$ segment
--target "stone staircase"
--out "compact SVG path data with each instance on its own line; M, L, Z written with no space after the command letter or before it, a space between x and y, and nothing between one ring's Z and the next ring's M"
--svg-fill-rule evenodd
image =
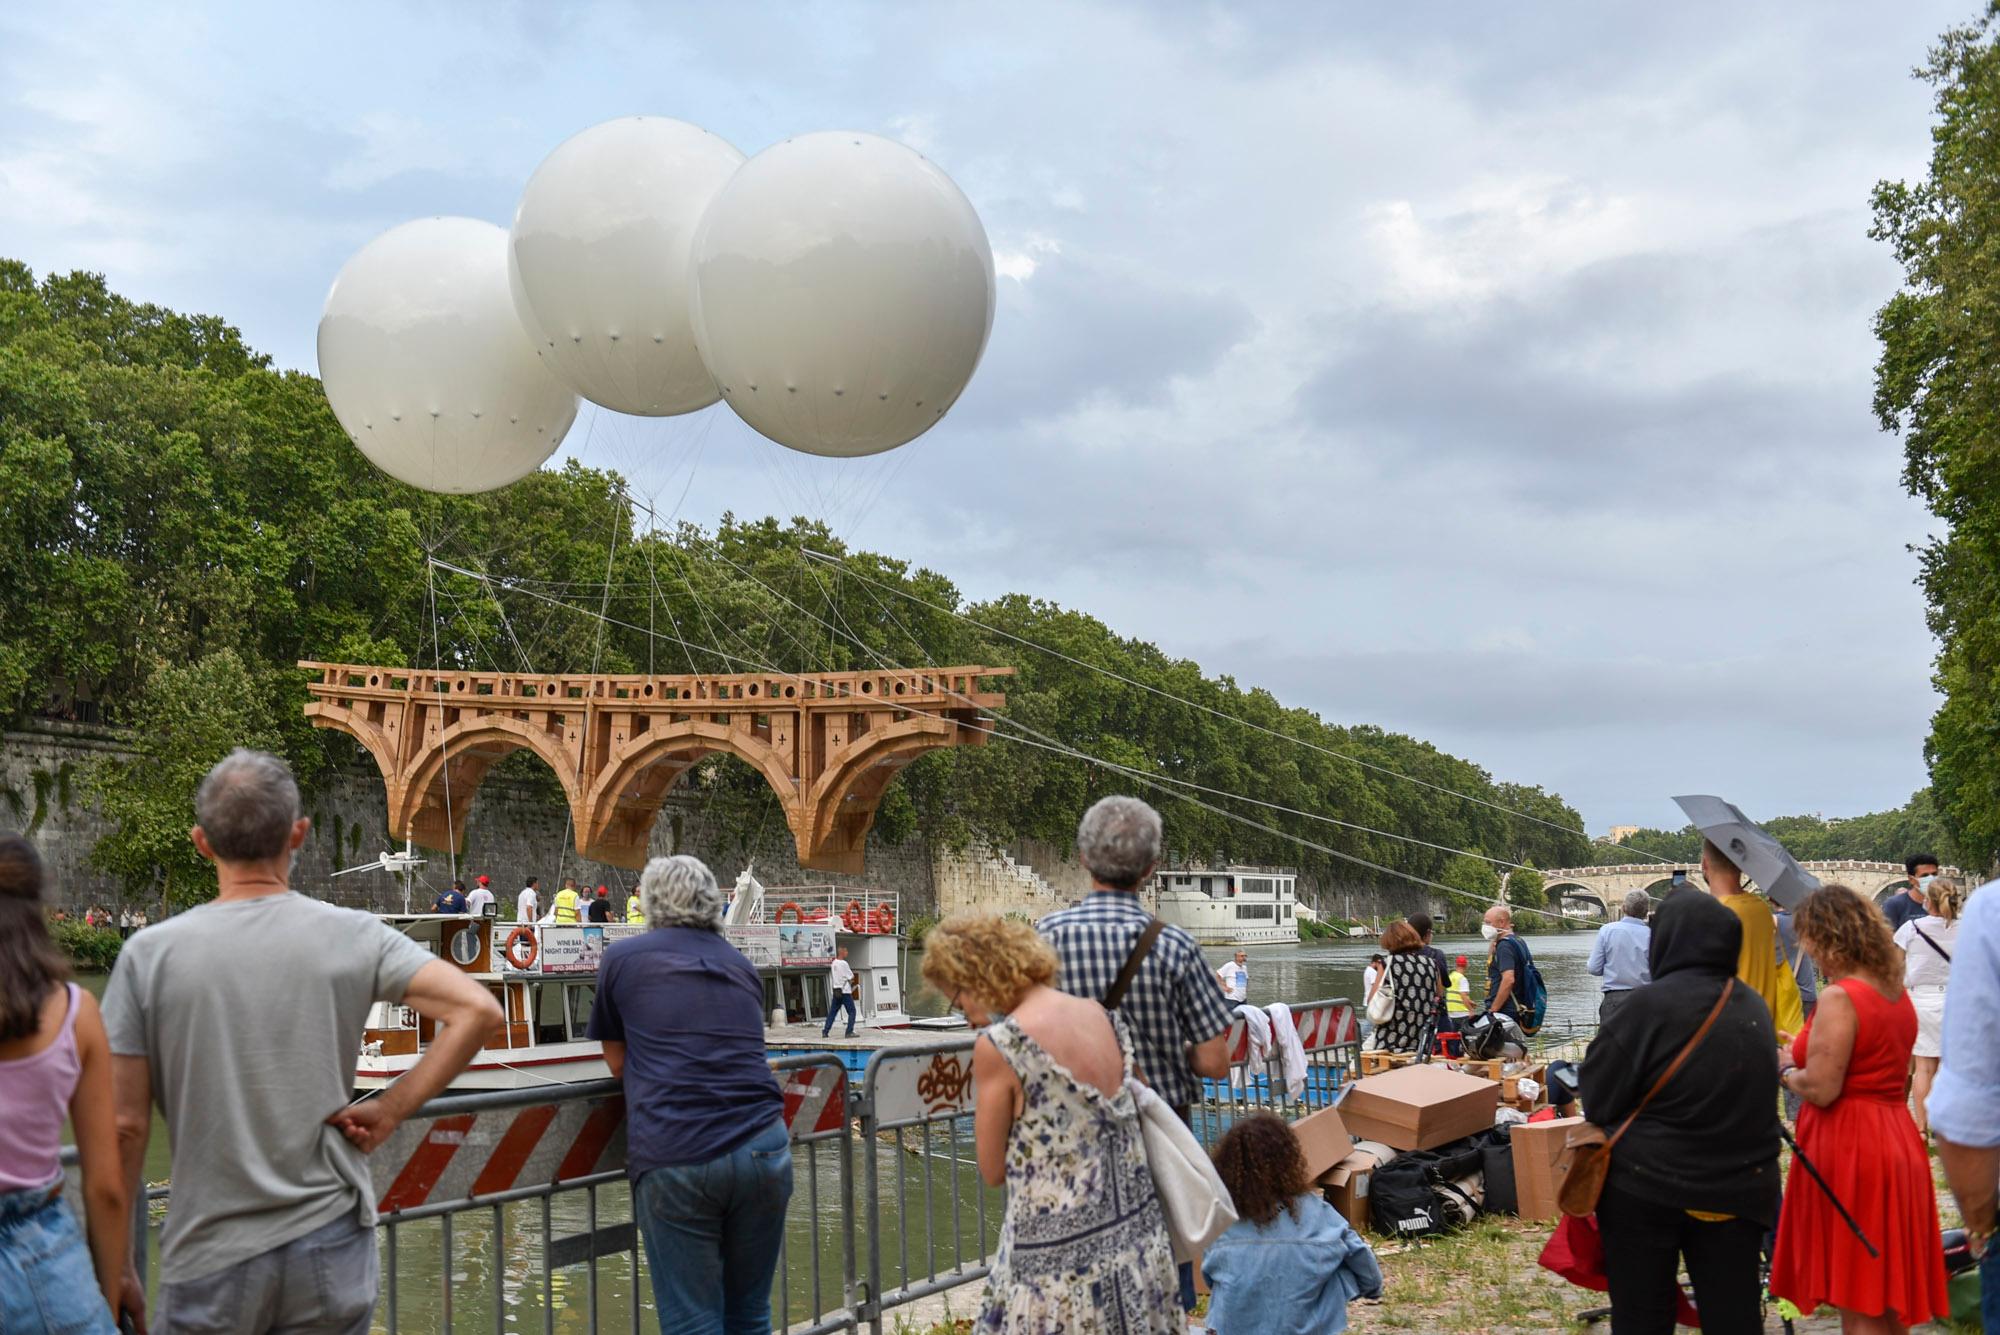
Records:
M961 912L1019 913L1035 919L1070 902L1031 866L1018 861L1005 850L995 850L981 841L973 841L962 851L942 851L936 859L935 878L938 908L942 917Z

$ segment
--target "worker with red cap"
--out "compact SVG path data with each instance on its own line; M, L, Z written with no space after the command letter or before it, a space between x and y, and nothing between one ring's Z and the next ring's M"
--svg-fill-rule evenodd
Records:
M475 888L466 897L466 911L475 917L486 915L496 900L490 889L490 878L484 874L477 876Z

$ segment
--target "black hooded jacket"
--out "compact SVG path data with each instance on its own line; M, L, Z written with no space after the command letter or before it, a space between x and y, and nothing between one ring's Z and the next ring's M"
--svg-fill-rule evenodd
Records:
M1772 1019L1762 998L1739 983L1707 1037L1631 1126L1611 1154L1607 1187L1666 1207L1723 1213L1770 1226L1776 1221L1780 1193L1777 1046ZM1591 1044L1579 1078L1583 1113L1610 1134L1629 1116L1705 1019L1737 965L1742 929L1738 916L1707 894L1690 887L1670 893L1653 919L1649 956L1652 983L1633 990Z

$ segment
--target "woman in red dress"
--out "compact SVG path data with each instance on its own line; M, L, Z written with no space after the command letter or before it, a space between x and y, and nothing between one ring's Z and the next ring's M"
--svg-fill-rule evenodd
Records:
M1904 1102L1904 1082L1917 1032L1917 1015L1902 987L1902 964L1886 920L1876 907L1848 888L1832 884L1810 894L1793 913L1798 939L1833 985L1820 991L1817 1007L1782 1061L1781 1082L1804 1100L1796 1129L1800 1151L1810 1159L1881 1255L1871 1258L1822 1191L1796 1164L1786 1184L1769 1289L1808 1312L1825 1302L1840 1308L1845 1335L1903 1335L1910 1326L1948 1315L1949 1305L1933 1183L1926 1151Z

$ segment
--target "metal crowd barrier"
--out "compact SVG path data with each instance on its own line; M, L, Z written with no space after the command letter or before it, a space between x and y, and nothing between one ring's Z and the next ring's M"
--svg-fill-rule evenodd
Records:
M445 1096L429 1103L369 1158L378 1202L381 1281L376 1326L389 1332L467 1329L573 1331L653 1329L646 1259L626 1174L625 1108L617 1081ZM800 1335L866 1330L877 1335L899 1308L985 1278L998 1237L1005 1193L979 1181L973 1131L972 1036L874 1052L856 1090L836 1053L774 1059L793 1151L795 1186L772 1296L774 1329ZM1230 1078L1208 1082L1194 1125L1210 1143L1236 1118L1261 1108L1294 1117L1329 1104L1354 1070L1357 1048L1353 1007L1338 999L1295 1008L1306 1070L1287 1075L1282 1052L1256 1053L1238 1020L1232 1029ZM148 1207L134 1210L135 1254L151 1288L151 1202L171 1199L169 1185L148 1187ZM71 1171L65 1190L81 1218L77 1175Z

